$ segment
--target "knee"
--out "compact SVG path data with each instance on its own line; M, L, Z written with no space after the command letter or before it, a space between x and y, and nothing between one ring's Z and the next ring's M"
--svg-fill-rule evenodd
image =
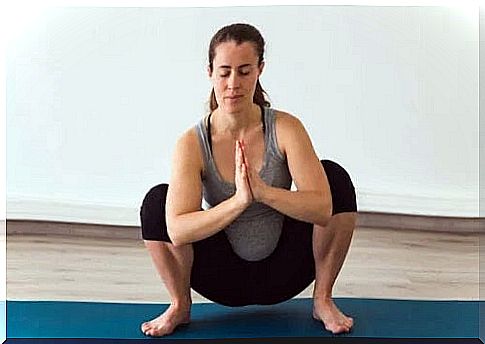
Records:
M357 202L355 188L350 176L346 169L339 164L331 160L320 160L323 166L329 182L332 196L333 210L333 215L345 212L357 212Z
M168 187L168 184L159 184L150 189L145 196L142 202L140 210L140 219L143 239L148 240L159 240L163 238L162 232L165 227L166 229L165 212L165 204Z
M143 199L141 207L142 208L152 209L154 207L159 207L161 202L166 200L166 196L168 188L168 184L163 183L155 186L150 189L146 194Z

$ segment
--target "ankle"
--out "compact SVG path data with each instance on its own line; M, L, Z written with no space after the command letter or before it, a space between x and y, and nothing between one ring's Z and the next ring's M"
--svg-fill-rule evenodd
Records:
M190 309L192 302L191 298L187 299L181 299L173 300L171 301L171 305L173 308L182 310L183 309Z
M316 301L326 302L330 302L333 301L332 294L330 293L314 293L313 298Z
M329 283L323 283L320 281L316 280L313 289L313 298L316 300L332 300L333 288L333 286L328 284Z

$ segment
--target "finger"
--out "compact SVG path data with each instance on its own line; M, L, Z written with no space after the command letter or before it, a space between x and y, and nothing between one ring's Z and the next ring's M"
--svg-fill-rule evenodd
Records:
M248 160L245 154L243 154L244 163L245 163L249 170L249 168L250 168Z
M243 156L243 159L242 164L244 165L245 173L245 177L250 178L250 174L251 172L248 165L247 166L246 160Z
M244 159L242 154L240 142L238 142L238 146L237 153L236 152L237 157L236 168L238 173L238 177L243 179L246 178L247 174L247 169L245 165L244 167Z
M240 164L244 164L245 160L244 153L243 154L243 149L240 142L239 143L239 151L238 149L239 154Z
M244 163L244 166L243 179L246 186L248 188L251 195L251 198L254 199L254 196L253 191L251 187L250 181L248 175L250 173L247 169L247 167Z
M245 150L245 146L243 142L244 141L240 141L240 144L241 150L244 156Z
M247 168L249 169L249 165L245 152L246 154L245 150L244 141L240 141L242 157L244 163L245 163Z
M240 154L239 144L237 140L236 142L235 149L235 155L236 167L239 168L240 168L241 161Z
M241 149L243 153L244 156L246 151L245 150L245 146L244 141L241 141L240 146L241 144Z
M245 166L244 161L241 165L241 181L245 182L247 179L247 171L248 173L246 165Z

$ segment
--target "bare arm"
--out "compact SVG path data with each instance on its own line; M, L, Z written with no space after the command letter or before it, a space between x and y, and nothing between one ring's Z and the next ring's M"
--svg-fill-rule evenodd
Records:
M330 189L325 172L315 152L310 139L304 127L297 118L288 114L282 113L277 119L277 137L283 148L283 152L286 156L290 173L297 188L297 192L266 185L262 180L258 181L255 172L250 169L250 183L256 200L269 206L288 216L295 218L299 220L325 226L331 217L332 211L332 203ZM254 184L257 190L255 191Z
M201 173L203 164L199 142L195 130L191 129L182 136L177 142L173 156L171 177L167 195L166 212L167 231L175 247L204 239L220 231L236 219L247 207L252 199L248 201L247 194L242 194L240 189L234 196L207 210L200 210L202 198L202 186Z

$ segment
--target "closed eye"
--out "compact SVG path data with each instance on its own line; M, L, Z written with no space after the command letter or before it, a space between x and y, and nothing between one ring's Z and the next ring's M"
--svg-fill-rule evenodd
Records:
M249 75L250 73L249 71L245 72L240 71L239 74L243 76ZM221 74L220 77L227 77L231 74L229 73L225 74Z

